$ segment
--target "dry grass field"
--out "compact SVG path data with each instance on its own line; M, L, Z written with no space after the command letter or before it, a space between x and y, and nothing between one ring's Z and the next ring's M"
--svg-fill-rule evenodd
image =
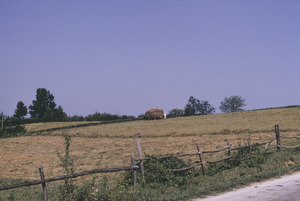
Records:
M71 155L75 160L76 172L98 168L128 166L132 155L138 157L136 139L140 138L141 145L143 153L154 155L161 155L181 153L192 153L196 152L195 142L199 142L200 150L212 150L226 146L225 139L229 139L234 148L243 143L250 137L251 143L260 142L266 142L274 136L274 125L279 124L282 135L293 136L300 134L300 107L289 108L272 109L223 114L218 114L203 116L184 117L164 120L142 121L137 121L93 126L56 131L44 133L32 136L26 136L0 139L0 167L0 178L17 179L26 179L28 180L39 179L38 167L43 164L46 177L58 176L63 174L63 170L60 166L60 162L56 154L57 151L63 154L64 148L64 138L61 136L63 132L72 136L71 150ZM61 127L61 123L44 124L41 123L37 125L26 125L27 131L35 131L51 127ZM204 156L205 160L211 160L209 159Z
M35 123L27 124L26 126L26 130L30 132L34 132L48 129L57 128L62 128L67 126L71 126L81 124L98 123L94 121L95 122L88 121L84 121L82 122L55 122L39 123Z
M172 119L168 119L159 121L140 121L126 122L115 124L111 124L69 129L67 130L68 134L75 136L86 137L120 137L124 138L149 137L184 136L185 135L201 135L205 134L234 132L243 133L253 132L270 131L272 132L275 124L280 124L280 129L291 130L300 129L299 121L300 119L300 108L283 108L281 109L272 109L266 110L248 111L233 113L198 116L184 117ZM63 131L54 131L48 134L59 134ZM25 127L28 131L32 131L31 125ZM40 125L40 129L44 129L41 123Z

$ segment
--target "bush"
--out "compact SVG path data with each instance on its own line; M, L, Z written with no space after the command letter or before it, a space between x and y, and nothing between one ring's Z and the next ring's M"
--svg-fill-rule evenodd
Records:
M5 127L2 129L0 129L0 137L16 136L16 135L25 133L26 131L25 126L23 125L16 125L14 126Z
M250 168L257 167L255 168L260 168L261 164L262 164L265 162L266 156L266 152L262 153L260 146L258 143L255 143L251 148L247 148L239 149L239 150L233 154L232 159L228 162L230 162L232 166L241 166Z
M84 182L84 184L78 188L77 192L76 193L75 198L74 200L78 201L82 201L97 200L102 201L111 200L110 195L111 197L110 191L111 193L110 188L108 184L108 180L107 176L104 176L100 181L96 181L94 176L92 180Z
M179 158L170 158L160 159L154 156L148 156L152 158L144 161L144 165L145 179L144 183L154 188L159 187L160 184L170 186L179 187L184 186L187 182L188 176L192 174L193 170L186 171L174 172L168 171L171 169L178 169L190 166L190 164ZM132 173L127 172L126 175L122 185L128 186L132 186L133 182ZM137 181L138 179L138 183L143 183L141 176L141 174L138 174ZM136 165L140 166L140 162Z
M207 173L209 175L213 175L217 173L222 170L230 169L234 167L251 168L256 168L260 169L262 164L265 163L267 153L262 151L259 144L257 143L250 148L243 148L233 152L232 154L232 158L228 160L217 163L211 164L209 165Z

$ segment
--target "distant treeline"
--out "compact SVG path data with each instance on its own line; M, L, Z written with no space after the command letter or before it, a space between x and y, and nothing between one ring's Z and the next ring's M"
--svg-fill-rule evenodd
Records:
M67 117L66 120L67 121L111 121L116 120L129 119L133 119L137 118L134 116L120 115L105 113L94 112L96 113L88 115L85 117L76 115Z
M86 116L79 115L67 116L62 117L64 118L59 119L59 122L65 122L84 121L109 121L122 120L137 119L135 116L121 115L114 114L104 113L95 112L94 114L90 114ZM27 118L17 119L13 116L10 116L4 115L3 119L3 123L5 127L14 126L12 125L21 124L35 123L44 122L56 122L55 119L46 121L44 119L34 118ZM0 117L1 119L1 114Z

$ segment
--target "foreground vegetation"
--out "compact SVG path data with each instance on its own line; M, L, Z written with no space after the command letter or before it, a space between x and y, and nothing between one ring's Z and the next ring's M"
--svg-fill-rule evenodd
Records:
M62 189L66 188L64 182L47 184L49 200L182 200L213 195L236 188L244 186L253 182L257 182L296 171L300 171L300 161L299 159L300 149L293 150L286 150L282 153L270 152L264 152L256 153L246 160L237 165L232 161L226 161L215 165L211 165L206 168L206 176L202 175L200 169L196 169L176 175L167 171L162 162L155 158L145 164L146 178L144 183L140 177L136 192L132 186L131 172L126 173L119 177L118 181L114 180L108 176L90 178L83 182L73 184L72 194L66 194ZM0 200L43 200L41 186L35 186L33 187L27 187L1 192ZM187 164L180 159L174 162L169 162L166 166L170 165ZM22 180L5 180L1 179L1 184L8 184L12 182L19 182Z
M251 144L269 141L274 135L274 125L279 123L281 135L290 136L300 135L300 108L288 108L252 111L202 116L186 117L155 121L139 121L81 127L53 131L33 133L23 136L0 139L0 145L1 157L0 186L16 183L27 180L39 180L38 166L43 165L46 178L64 174L64 169L61 165L61 161L56 153L63 153L65 148L63 133L73 136L70 148L70 156L74 161L75 172L99 168L129 166L131 155L138 156L135 138L140 138L143 154L148 154L154 156L183 153L193 153L197 150L194 142L198 142L201 150L212 150L226 146L225 138L235 147L242 145L250 138ZM271 150L266 152L262 149L254 153L249 160L238 164L228 161L209 166L205 164L205 170L207 174L203 177L200 167L183 175L169 175L162 181L153 181L144 183L139 181L136 192L134 192L127 173L112 173L103 175L85 176L74 181L74 200L91 200L95 198L99 200L181 200L204 196L221 192L253 182L300 170L300 158L299 149L285 150L281 153ZM0 192L0 200L42 200L41 185ZM64 182L56 182L47 184L49 201L62 199L61 186ZM210 160L224 157L224 153L205 155L203 160ZM42 123L35 127L28 124L25 129L43 130ZM299 140L286 140L282 141L286 145L299 144ZM199 160L197 157L191 157L181 163L188 163ZM152 167L161 166L157 164L152 164Z

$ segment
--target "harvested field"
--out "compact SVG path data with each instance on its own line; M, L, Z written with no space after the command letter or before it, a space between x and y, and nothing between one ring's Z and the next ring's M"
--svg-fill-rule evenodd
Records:
M109 124L77 128L67 129L68 134L76 136L87 137L123 137L121 138L152 137L183 136L188 135L215 134L245 133L262 132L273 132L275 123L276 124L280 125L280 129L283 130L300 131L300 108L285 108L281 109L274 109L266 110L248 111L233 113L184 117L162 120L140 121L126 122L114 124ZM54 131L50 134L61 134L62 131Z
M219 114L203 116L185 117L162 120L128 122L93 126L43 133L39 136L26 136L0 139L0 152L6 154L1 154L0 163L1 168L0 173L0 178L13 179L39 179L38 168L40 165L44 165L45 176L50 177L64 174L58 158L56 152L64 153L64 139L61 135L65 132L73 136L71 146L71 155L75 160L76 172L98 168L126 166L130 164L130 156L138 156L136 142L136 138L140 138L143 153L154 155L163 155L181 153L192 153L196 152L195 142L199 142L200 150L212 150L226 146L225 139L229 139L234 148L247 142L246 139L250 138L251 144L257 142L266 142L274 136L274 125L279 124L282 135L291 136L299 135L300 131L300 108L286 108L282 109L273 109L224 114ZM25 125L29 132L38 128L30 125ZM43 124L39 124L40 129L44 129ZM54 122L51 126L55 126ZM221 157L217 155L213 157Z

